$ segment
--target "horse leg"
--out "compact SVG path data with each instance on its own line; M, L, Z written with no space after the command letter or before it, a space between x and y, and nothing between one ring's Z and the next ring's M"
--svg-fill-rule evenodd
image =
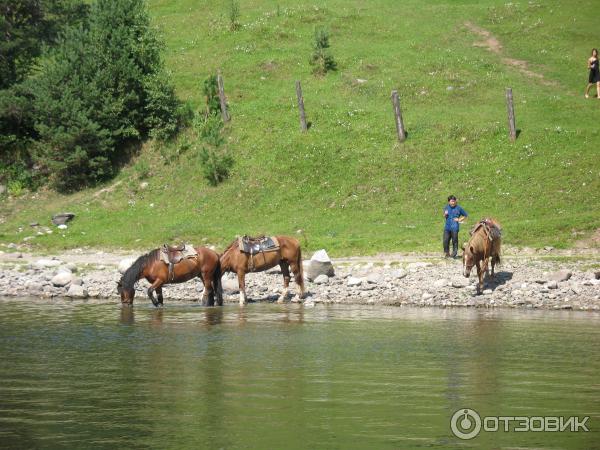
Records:
M160 287L157 287L155 291L156 291L157 296L158 304L162 306L163 304L163 299L162 286L158 286Z
M277 301L277 303L283 303L286 299L287 298L290 279L290 273L289 269L290 267L288 263L282 260L279 264L283 275L284 283L284 287L283 291L281 295Z
M204 290L202 300L202 304L206 306L214 306L214 288L212 282L211 274L204 272L201 277L203 281L204 286Z
M294 272L294 277L296 285L296 298L299 302L304 296L304 281L302 272L301 267L302 262L301 261L301 256L299 256L299 262L294 262L290 263L293 274Z
M239 288L240 292L240 297L239 302L240 306L246 305L247 301L245 289L245 271L241 270L237 272Z
M156 279L149 288L147 293L154 306L157 307L159 306L159 302L155 299L153 294L155 290L161 287L163 283L161 279Z
M483 285L483 278L484 272L483 267L480 266L481 262L477 262L476 265L478 278L477 291L477 295L480 295L482 291Z
M498 255L493 255L492 258L491 262L491 266L492 270L491 271L491 275L492 279L495 279L495 265L499 262L499 258Z

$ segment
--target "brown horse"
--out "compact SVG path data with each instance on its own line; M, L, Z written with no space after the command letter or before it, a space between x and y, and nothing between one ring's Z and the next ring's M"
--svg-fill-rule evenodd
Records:
M249 254L240 251L239 246L238 239L234 240L226 249L220 258L221 266L223 272L232 272L237 274L240 292L240 298L239 302L241 306L247 303L247 299L245 291L245 275L249 272L258 272L267 270L277 265L280 265L284 280L284 289L277 303L282 303L287 296L290 279L290 267L294 275L297 288L297 295L300 300L304 295L304 283L301 250L300 244L298 240L292 237L284 236L275 236L279 243L279 249L272 251L262 252L255 255L251 258Z
M495 219L483 219L472 228L470 241L463 246L463 262L464 276L468 278L473 267L476 266L479 281L477 287L477 293L480 294L483 288L484 273L488 273L488 262L491 257L491 274L492 280L495 276L495 265L500 263L501 237L501 226Z
M155 249L139 257L123 275L117 285L117 290L120 295L122 304L133 304L135 292L134 284L141 278L145 278L151 285L148 291L148 295L155 307L163 304L162 285L167 284L184 282L196 277L200 278L205 286L202 298L202 304L208 306L214 306L215 296L220 307L223 303L221 280L221 268L218 254L214 251L203 247L196 247L197 256L184 259L173 267L173 277L170 278L167 264L160 259L160 249ZM156 291L157 299L152 295Z

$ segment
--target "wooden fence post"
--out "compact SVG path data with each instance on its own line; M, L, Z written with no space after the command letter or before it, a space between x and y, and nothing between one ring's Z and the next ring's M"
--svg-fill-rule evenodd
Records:
M402 142L406 140L406 132L404 126L399 102L399 98L397 90L392 90L391 95L394 110L396 126L398 138L399 142Z
M223 122L226 122L230 120L230 117L227 108L227 104L225 95L224 90L224 86L223 79L220 72L218 72L217 79L218 87L220 102L222 117Z
M298 105L300 118L300 127L302 132L306 132L308 128L307 125L305 113L304 103L303 99L301 86L300 81L296 81L296 92L298 101Z
M511 141L514 142L516 139L516 131L515 118L513 102L512 88L507 88L506 91L507 111L508 115L509 129L509 136Z

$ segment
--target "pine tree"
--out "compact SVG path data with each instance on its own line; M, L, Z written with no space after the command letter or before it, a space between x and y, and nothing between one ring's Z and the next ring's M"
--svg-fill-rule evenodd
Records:
M62 37L56 50L45 64L42 72L36 83L36 129L41 137L35 155L50 177L53 184L61 190L69 190L101 180L112 175L119 152L131 141L145 138L150 132L168 135L176 131L178 101L164 71L161 56L162 46L150 22L143 0L99 0L91 9L88 26L72 28Z

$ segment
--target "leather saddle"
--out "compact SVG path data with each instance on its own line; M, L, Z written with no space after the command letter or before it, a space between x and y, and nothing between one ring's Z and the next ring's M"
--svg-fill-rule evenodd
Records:
M166 244L162 247L167 256L169 262L175 264L181 261L184 257L185 244L181 244L176 246L171 246Z
M244 253L252 255L263 252L277 251L280 247L277 238L270 236L251 237L246 235L238 239L239 245L239 250Z
M197 253L193 247L188 245L182 244L175 246L171 246L165 243L160 250L160 259L168 265L168 281L172 281L174 278L174 265L179 263L184 259L197 256Z

